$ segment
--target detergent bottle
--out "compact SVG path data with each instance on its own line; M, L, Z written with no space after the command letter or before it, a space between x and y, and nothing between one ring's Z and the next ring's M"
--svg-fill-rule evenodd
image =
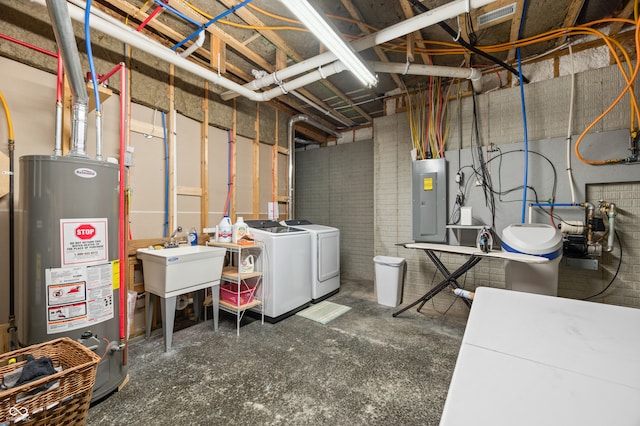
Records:
M238 243L247 233L248 232L246 223L243 221L243 217L237 217L237 222L233 225L232 240L233 243Z
M229 217L225 215L221 221L218 226L218 242L226 242L228 243L232 241L233 226Z

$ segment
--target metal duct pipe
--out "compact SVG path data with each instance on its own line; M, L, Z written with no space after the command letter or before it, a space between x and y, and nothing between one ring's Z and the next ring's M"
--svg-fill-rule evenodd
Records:
M73 96L71 136L71 147L70 156L87 157L86 150L88 103L88 96L80 62L79 55L74 33L65 0L46 0L46 4L52 24L57 44L64 63L65 71L69 81Z
M444 5L401 22L359 39L351 43L351 47L357 52L376 46L421 29L455 17L468 11L468 7L472 9L479 8L497 0L458 0ZM329 51L300 62L291 66L245 84L244 87L253 90L257 90L319 67L336 60L336 56ZM238 95L231 92L224 92L221 96L223 100L230 100Z
M289 207L289 219L293 219L295 215L295 202L294 198L295 180L295 152L294 131L294 127L296 123L303 121L327 133L339 137L338 133L315 121L304 115L298 115L291 118L288 123L288 137L289 165L288 163L289 168L288 179L289 183L288 187Z

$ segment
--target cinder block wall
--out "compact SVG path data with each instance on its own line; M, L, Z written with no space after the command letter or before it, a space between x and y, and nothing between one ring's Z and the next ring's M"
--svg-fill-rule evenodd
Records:
M316 149L302 150L296 151L296 206L295 218L309 220L315 223L336 227L341 230L341 276L347 278L373 280L373 219L374 215L373 184L374 177L373 166L373 140L368 140Z
M375 219L374 254L404 257L407 261L403 303L411 302L424 294L442 278L422 251L399 248L394 244L411 240L410 184L411 162L409 151L412 148L406 112L376 119L374 123ZM622 210L618 218L618 233L622 239L623 259L619 273L612 287L604 296L592 300L619 305L640 307L640 270L634 261L640 252L640 234L636 229L640 214L640 181L616 184L588 185L587 200L603 199L617 204ZM566 136L569 84L569 76L528 84L525 91L530 140L544 140ZM523 138L519 88L515 87L479 95L477 101L482 142L500 145L521 142ZM616 98L624 86L617 67L612 66L583 72L576 75L577 93L574 108L574 133L579 133ZM587 297L602 290L615 274L620 256L617 241L614 250L600 257L600 269L594 272L560 267L559 295L578 299ZM484 260L458 281L470 290L478 286L504 287L504 261ZM459 131L462 130L462 148L470 148L472 105L470 97L462 100L462 125L459 129L457 117L451 121L451 130L447 155L454 155L459 147ZM594 132L629 128L629 103L627 98L594 127ZM442 291L424 308L466 316L469 310L448 291ZM442 254L441 258L451 271L463 263L464 257Z

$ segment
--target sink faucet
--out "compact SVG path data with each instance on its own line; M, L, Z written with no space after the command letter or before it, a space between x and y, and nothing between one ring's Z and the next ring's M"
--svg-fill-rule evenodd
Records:
M174 248L179 246L179 242L175 240L176 236L181 233L182 233L182 229L183 230L181 226L178 226L175 231L171 234L169 242L165 242L165 248Z

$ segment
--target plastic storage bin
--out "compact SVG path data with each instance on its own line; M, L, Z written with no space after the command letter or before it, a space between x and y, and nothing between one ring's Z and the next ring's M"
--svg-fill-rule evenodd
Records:
M239 298L239 304L238 301L238 283L227 283L220 286L220 298L221 300L234 305L244 305L253 301L254 297L255 290L255 286L251 286L247 284L242 283L240 287Z
M378 303L385 306L397 307L401 303L405 259L401 258L384 256L377 256L373 258L375 266L375 285Z
M529 264L513 261L508 261L505 270L505 283L507 289L519 291L553 296L557 296L559 263L562 257L563 249L562 235L556 228L546 224L516 224L507 226L503 231L502 240L502 248L506 251L540 256L550 259L547 264Z

